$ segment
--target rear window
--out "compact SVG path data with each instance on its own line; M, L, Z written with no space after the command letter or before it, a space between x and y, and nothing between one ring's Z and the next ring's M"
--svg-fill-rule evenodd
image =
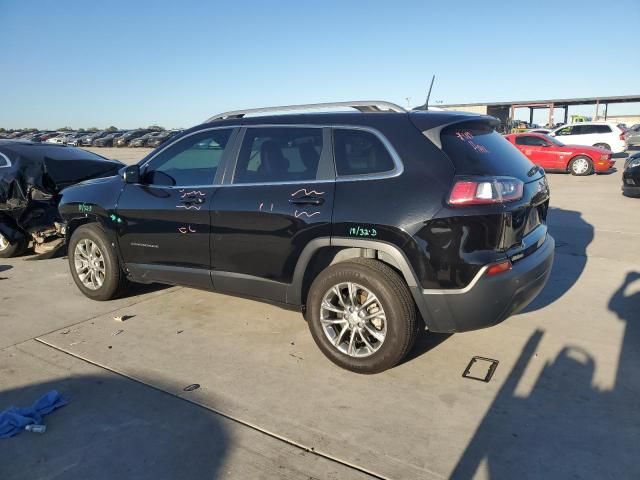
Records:
M524 181L532 180L528 175L534 165L508 141L487 124L482 122L466 122L456 124L443 129L441 136L441 141L443 150L451 160L456 170L456 175L487 175L510 176L518 178Z

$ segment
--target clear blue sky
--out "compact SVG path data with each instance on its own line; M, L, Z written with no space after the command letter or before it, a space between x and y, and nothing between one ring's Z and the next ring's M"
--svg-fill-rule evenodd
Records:
M160 124L166 127L189 127L222 110L272 105L358 99L386 99L406 106L408 96L412 105L423 103L432 73L437 75L432 100L450 103L607 95L640 94L637 32L640 27L640 0L590 1L446 1L275 1L68 1L0 0L0 127L105 127L112 124L122 128Z

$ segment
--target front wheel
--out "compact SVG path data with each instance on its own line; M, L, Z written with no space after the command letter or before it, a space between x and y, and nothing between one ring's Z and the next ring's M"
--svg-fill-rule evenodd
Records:
M12 242L6 237L0 233L0 258L11 258L20 255L26 251L27 247L27 242L23 239L19 239Z
M116 298L126 285L127 281L115 251L106 237L104 230L96 224L82 225L72 234L68 250L68 257L71 273L75 283L84 295L94 300L104 301Z
M569 170L572 175L579 176L583 176L590 175L593 171L593 165L591 159L585 156L580 155L573 158L569 165Z
M414 344L420 330L414 302L404 281L394 270L384 263L370 259L355 259L333 265L321 272L312 284L308 297L307 308L309 327L314 340L323 353L338 366L354 372L368 374L381 372L398 364L406 355Z

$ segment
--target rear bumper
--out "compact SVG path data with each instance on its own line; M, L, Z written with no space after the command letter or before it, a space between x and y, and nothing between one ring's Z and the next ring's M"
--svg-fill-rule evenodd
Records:
M491 277L485 275L483 271L469 287L455 292L421 290L413 293L429 330L437 332L460 332L479 329L497 324L526 307L540 292L548 280L552 267L554 257L555 241L548 234L546 240L534 253L514 263L511 270Z

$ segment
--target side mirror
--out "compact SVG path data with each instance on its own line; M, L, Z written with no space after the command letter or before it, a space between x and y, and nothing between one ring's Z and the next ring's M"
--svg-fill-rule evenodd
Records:
M140 170L139 165L131 165L126 167L123 173L123 178L126 183L133 184L140 183Z

